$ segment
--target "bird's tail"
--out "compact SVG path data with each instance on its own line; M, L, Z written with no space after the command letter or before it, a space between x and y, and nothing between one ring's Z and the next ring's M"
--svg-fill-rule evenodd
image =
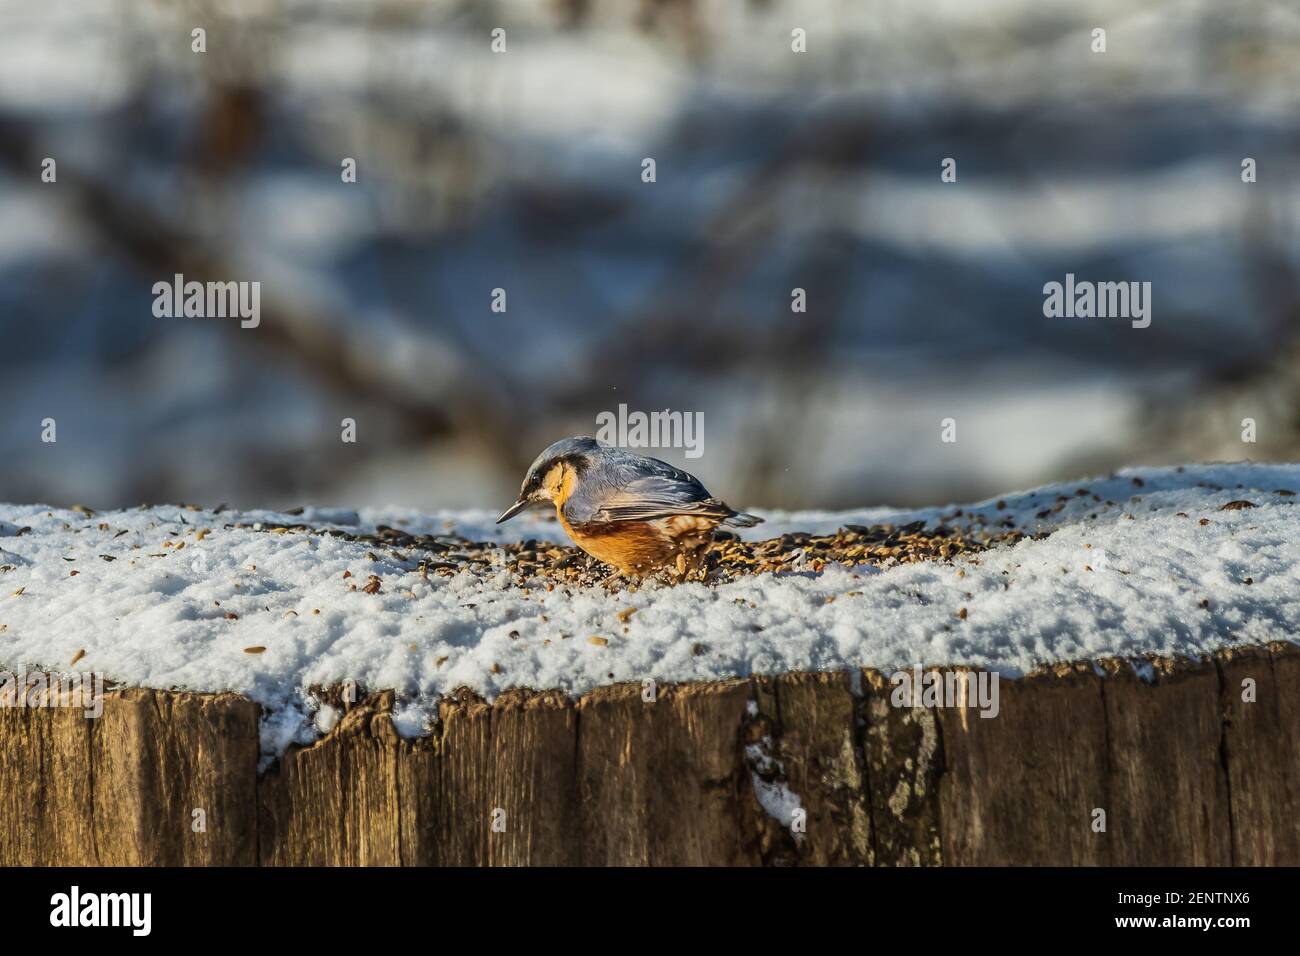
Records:
M763 518L755 515L741 512L735 512L722 522L725 525L736 527L751 527L763 522Z

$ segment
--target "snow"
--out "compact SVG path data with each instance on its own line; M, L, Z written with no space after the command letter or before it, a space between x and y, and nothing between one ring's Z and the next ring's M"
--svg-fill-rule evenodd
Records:
M1227 645L1293 639L1300 629L1300 498L1277 492L1300 491L1300 465L1241 464L1129 469L1109 478L1050 485L965 507L841 512L766 512L767 522L741 534L763 539L794 530L827 533L845 524L1010 522L1034 538L946 562L759 575L716 586L648 584L633 592L532 582L518 589L504 567L424 580L397 557L336 535L253 530L254 524L297 523L356 532L387 524L415 533L457 534L482 541L566 540L553 518L530 514L496 527L494 511L425 513L311 508L300 515L204 511L172 506L92 514L33 505L0 504L0 664L14 672L23 667L101 673L116 684L242 693L264 706L263 749L270 755L329 730L338 717L312 691L353 681L364 690L396 689L399 730L409 735L423 733L441 695L466 686L490 698L512 687L557 688L575 696L604 683L645 680L671 682L796 671L968 664L1012 677L1053 661L1103 657L1197 656ZM377 595L360 589L372 574L382 581ZM1241 499L1256 507L1218 510Z
M750 768L752 784L757 798L765 813L795 834L796 842L801 842L803 831L793 829L798 813L802 808L801 798L790 789L787 782L783 779L785 771L782 763L771 756L772 738L766 735L758 743L746 745L745 752Z

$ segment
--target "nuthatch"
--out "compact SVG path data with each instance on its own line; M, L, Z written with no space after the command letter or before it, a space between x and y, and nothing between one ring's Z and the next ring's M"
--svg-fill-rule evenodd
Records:
M564 529L581 550L629 575L643 575L676 561L679 572L685 570L686 556L698 552L720 524L746 528L763 521L757 516L738 512L708 493L697 478L662 461L603 446L590 436L559 440L544 450L528 469L517 501L498 518L499 525L533 504L552 502Z

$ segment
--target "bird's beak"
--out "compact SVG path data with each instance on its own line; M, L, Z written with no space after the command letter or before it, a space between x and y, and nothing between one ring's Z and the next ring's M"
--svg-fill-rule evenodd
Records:
M521 500L516 502L503 513L497 520L497 524L503 523L516 515L531 503L526 500Z

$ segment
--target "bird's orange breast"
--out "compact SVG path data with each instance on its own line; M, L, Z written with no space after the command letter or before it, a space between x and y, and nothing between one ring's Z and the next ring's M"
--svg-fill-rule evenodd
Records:
M561 512L559 516L562 525L578 547L598 560L615 566L625 573L643 574L665 564L676 554L676 544L652 523L629 521L576 528L569 523Z

